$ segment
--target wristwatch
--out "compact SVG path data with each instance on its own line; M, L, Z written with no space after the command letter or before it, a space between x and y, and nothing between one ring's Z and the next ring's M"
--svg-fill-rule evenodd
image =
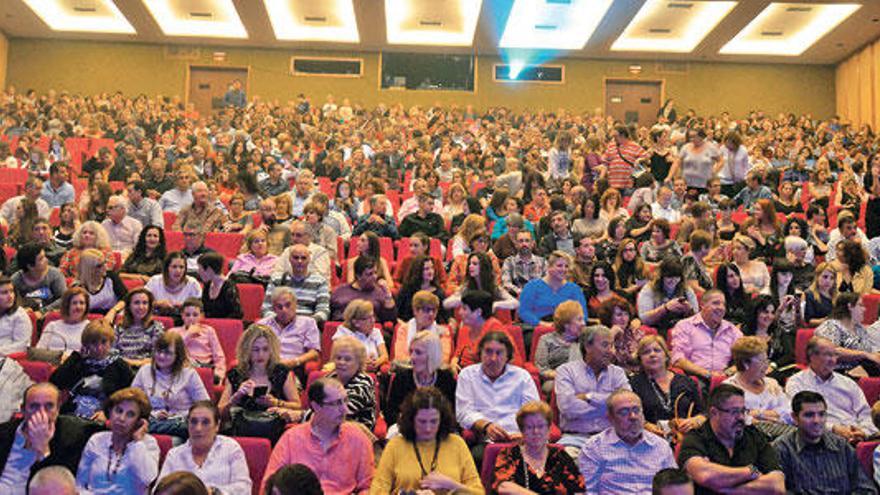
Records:
M755 480L759 478L762 474L760 470L753 464L752 463L749 467L752 480Z

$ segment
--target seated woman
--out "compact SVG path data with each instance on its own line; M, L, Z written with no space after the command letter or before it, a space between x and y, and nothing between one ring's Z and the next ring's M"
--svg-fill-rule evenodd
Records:
M841 240L836 247L837 258L832 262L837 272L837 279L836 283L838 292L854 292L860 295L873 293L874 275L869 261L868 254L860 242L852 240Z
M647 282L649 281L650 277L645 264L638 251L637 244L635 240L628 238L622 240L614 262L612 266L616 279L615 284L617 291L633 304L638 293Z
M742 388L745 393L745 406L753 423L757 425L762 422L792 424L790 400L781 386L772 378L767 375L770 363L767 353L768 349L767 344L764 340L756 336L740 337L733 345L731 349L733 362L738 372L723 382ZM783 431L777 428L774 437L780 435ZM759 428L766 433L772 431L770 428Z
M147 394L153 411L149 416L149 433L164 434L186 438L187 433L185 417L190 407L198 401L211 400L198 374L190 365L183 340L179 334L169 332L161 336L154 344L152 360L138 370L131 386L142 390Z
M163 229L159 226L151 225L142 229L137 242L131 253L125 261L121 269L121 276L126 279L136 279L145 282L151 277L162 272L163 264L166 253L166 243Z
M724 293L726 301L748 301L749 297L745 292L738 266L732 263L724 263L717 268L716 273L716 288L720 290ZM746 324L746 311L745 304L727 304L727 310L724 319L738 325Z
M548 256L547 273L543 278L530 281L524 287L520 296L519 318L525 323L533 327L538 325L542 321L550 320L556 307L561 303L567 300L574 300L581 304L585 318L588 314L587 305L583 292L578 285L569 280L570 257L562 251L555 251Z
M456 421L449 402L440 391L432 387L417 389L404 401L398 424L401 435L391 439L383 451L371 485L371 494L383 494L427 490L445 493L483 493L483 487L472 456L465 441L456 434Z
M185 300L191 298L202 298L202 288L199 282L193 277L187 275L186 258L181 251L168 253L164 260L162 274L151 277L144 287L154 295L154 306L157 313L163 315L179 315L180 309Z
M11 280L19 297L23 307L33 310L37 319L42 318L43 312L55 309L60 303L60 299L67 287L65 278L58 269L50 265L43 248L35 243L27 243L20 247L16 255L16 264L20 269L13 275Z
M303 209L304 224L311 237L313 243L317 244L325 248L328 252L334 261L337 257L337 234L334 229L325 223L325 218L327 211L323 204L313 201L309 201Z
M501 449L496 459L491 487L492 493L530 493L544 495L581 493L585 491L584 479L576 463L561 446L549 444L549 435L553 415L550 406L543 402L534 401L524 404L516 414L516 423L523 433L521 442Z
M79 265L79 261L81 253L88 249L96 249L101 253L104 263L108 270L114 269L116 265L116 259L111 248L109 237L105 229L98 222L92 221L86 221L80 225L74 234L71 248L63 255L59 263L59 268L65 277L71 277L75 276Z
M331 352L331 360L334 366L334 370L326 376L337 379L345 388L347 396L347 404L346 419L362 424L369 432L375 427L377 411L375 385L373 378L365 372L366 359L366 351L364 345L358 340L352 337L343 337L333 341L333 346Z
M365 347L365 360L363 364L366 370L372 372L377 372L381 367L389 362L389 356L381 329L375 327L376 320L373 306L371 302L361 299L354 299L346 307L343 314L344 322L337 330L333 337L333 340L345 337L355 338Z
M682 249L675 240L670 238L670 234L671 228L669 222L664 219L660 218L652 220L651 225L651 232L649 241L642 243L640 253L645 262L650 263L658 263L667 257L682 258Z
M124 388L112 394L104 406L104 413L109 419L110 431L98 432L90 437L82 453L76 475L77 488L81 493L98 494L110 494L121 493L137 495L148 495L150 486L158 474L160 450L157 441L147 433L147 421L151 412L151 407L147 397L142 390L135 388Z
M637 304L639 318L643 324L657 329L662 336L680 320L690 316L697 312L699 308L696 296L683 280L683 269L679 260L674 258L666 258L659 263L654 280L649 284L645 285L638 295Z
M449 270L447 282L445 289L447 294L452 294L458 291L462 285L466 284L466 278L470 269L469 265L472 255L477 254L485 254L489 259L491 268L491 272L494 276L494 281L497 286L501 284L501 271L499 259L489 250L489 239L485 230L478 230L472 234L469 243L469 252L455 257Z
M415 317L415 310L411 302L414 295L418 292L426 291L432 294L442 302L445 298L440 274L445 272L439 260L423 255L418 255L413 258L408 258L404 261L409 262L409 270L401 282L401 288L397 296L398 320L407 321ZM449 312L440 305L437 309L436 319L439 323L446 324L449 319Z
M56 244L62 248L67 249L71 248L73 244L73 237L79 228L80 224L75 205L72 203L66 203L60 207L59 214L59 225L53 229L53 239Z
M701 293L713 288L713 281L710 269L706 264L706 259L712 249L713 241L713 235L705 230L697 229L690 234L689 240L690 252L682 257L683 272L683 276L689 287L697 293Z
M695 382L686 375L669 371L670 355L664 339L657 335L647 335L640 340L637 349L637 354L640 365L640 372L630 377L630 384L634 392L641 398L645 421L645 429L661 436L670 437L673 433L683 434L701 426L707 418L700 414L702 409L699 391Z
M629 218L629 211L621 206L621 194L617 189L609 188L601 195L599 203L600 207L599 218L600 218L608 222L615 218L623 217L625 220Z
M440 306L439 297L428 291L418 291L412 296L410 304L412 316L408 321L399 323L392 343L393 355L396 362L407 362L410 358L409 350L412 342L417 334L423 331L428 331L436 335L441 343L442 363L449 363L452 351L452 340L451 333L448 327L437 323L437 317ZM402 302L401 296L397 298Z
M220 383L226 377L226 357L224 351L214 328L202 322L203 316L201 299L189 298L183 303L181 316L184 325L172 328L167 332L181 334L191 363L195 368L208 367L213 369L214 383Z
M410 255L396 264L393 276L393 278L397 287L403 287L404 283L410 272L410 268L412 264L418 256L423 256L434 262L434 267L435 273L438 279L438 287L444 287L446 283L446 272L440 259L434 258L430 256L430 237L420 232L418 232L409 238L410 251ZM400 311L400 305L398 305L398 311Z
M815 272L816 275L809 289L805 293L805 298L803 315L803 319L806 325L813 327L818 326L830 315L833 308L833 302L837 295L837 273L832 262L824 262L817 265Z
M773 260L770 293L777 308L776 320L778 324L776 329L777 333L776 338L779 347L775 350L778 358L783 361L776 364L785 365L794 363L794 348L797 329L803 326L801 313L802 301L802 293L796 291L794 285L794 265L785 258L778 258Z
M420 331L414 338L408 349L411 360L412 367L395 373L390 388L387 399L384 403L383 414L387 424L392 425L397 423L401 405L404 401L414 390L426 387L436 387L445 397L454 408L456 383L455 378L451 371L443 365L441 349L441 342L437 335L429 331Z
M72 285L84 288L90 295L88 308L90 313L100 313L105 315L105 320L111 323L115 321L118 313L124 308L125 304L124 300L128 292L126 287L116 272L109 271L99 250L93 249L87 249L80 254L77 276Z
M276 261L278 257L268 252L268 242L267 233L263 230L252 230L245 239L247 252L240 254L236 257L230 270L230 275L241 274L259 279L263 279L268 280L271 274Z
M589 295L588 302L588 309L590 314L594 316L588 323L594 323L598 322L597 315L600 306L607 301L616 298L622 299L620 295L615 291L615 284L616 276L610 264L604 261L598 261L592 265L589 276L590 284L588 291Z
M187 415L188 441L171 449L164 460L159 477L161 485L169 474L181 472L192 473L214 493L231 494L247 494L252 492L252 483L245 454L238 442L231 438L218 434L221 423L221 416L218 407L209 401L200 401L191 406ZM155 493L171 494L181 493L176 491L161 492L158 486Z
M782 226L779 222L773 202L769 199L759 199L752 207L752 215L740 227L740 231L755 243L755 248L750 250L750 257L764 260L768 263L776 257L784 255L784 249L782 245Z
M130 385L135 374L125 361L112 351L115 334L112 327L105 320L91 320L82 332L81 347L83 352L75 351L52 373L49 381L61 390L67 393L67 399L60 409L62 414L73 414L79 417L103 423L107 418L102 410L103 402L113 393Z
M60 299L60 311L61 319L52 321L46 324L43 329L36 347L43 349L62 351L66 353L73 351L81 351L81 336L88 323L87 317L89 302L89 294L82 287L74 287L67 290Z
M234 425L238 415L244 416L244 411L266 412L277 417L285 422L295 422L301 418L299 388L297 380L287 367L280 363L280 344L278 338L272 330L266 326L253 324L244 332L236 348L237 365L228 372L226 386L220 399L218 405L224 417L232 418ZM252 432L246 431L249 425L244 421L241 426L233 426L237 436L246 436ZM283 423L279 429L273 428L269 438L274 443L283 431Z
M771 295L759 295L748 304L747 318L741 329L745 335L758 337L764 342L768 349L768 357L774 368L781 368L794 363L794 351L793 347L794 337L789 336L792 331L789 326L784 330L779 327L783 324L778 318L781 308L777 310L778 304Z
M241 319L243 315L238 290L234 282L222 275L222 268L225 261L224 257L216 252L207 252L198 257L198 277L204 284L201 297L206 317L213 318Z
M153 319L153 295L144 288L139 288L132 291L126 296L123 321L115 327L116 337L115 348L131 367L137 368L149 363L153 354L153 349L156 342L166 330L160 321Z
M609 222L599 217L599 210L597 206L597 197L588 194L584 199L581 208L581 217L573 221L572 228L572 233L585 235L594 239L598 239L604 236Z
M578 302L570 300L561 303L556 308L553 315L553 326L555 331L546 333L539 338L535 352L535 364L539 371L542 383L542 389L546 395L553 391L556 368L570 361L572 353L578 348L577 342L585 323L583 309Z
M628 219L625 224L627 231L627 237L633 239L637 242L641 243L650 241L652 233L652 212L650 203L642 203L636 207L633 212L633 216Z
M830 235L827 223L828 218L825 208L819 204L811 203L807 209L807 219L809 226L809 236L807 239L810 245L813 249L816 255L825 255L829 249L828 243L830 239Z
M381 257L379 236L371 231L367 231L359 236L352 238L351 242L357 242L358 252L358 256L346 260L347 267L347 283L354 283L355 275L354 264L358 257L362 255L369 255L378 261L377 269L378 279L384 279L388 284L389 289L394 287L394 282L386 260Z
M645 332L641 329L641 322L635 316L635 311L632 305L622 298L616 297L604 301L597 310L598 319L601 324L611 329L614 354L612 362L630 373L636 373L639 369L639 361L636 352L640 341L645 336Z
M252 213L245 210L245 197L240 193L233 193L229 200L228 216L228 220L223 227L223 232L240 232L248 228L252 225Z
M604 259L608 260L616 258L620 247L627 234L624 217L617 217L609 220L605 236L596 246L596 257L599 259Z
M737 266L741 279L744 291L748 294L763 293L769 293L770 277L766 264L761 260L750 259L750 253L754 252L756 248L756 243L749 237L741 235L736 235L730 245L730 252L733 263Z
M875 352L873 339L863 324L865 308L860 295L852 292L843 292L838 294L829 318L816 328L815 335L826 338L836 346L837 352L837 371L846 372L861 365L870 376L880 376L880 353Z
M0 275L0 362L3 362L3 358L9 354L14 353L25 352L27 348L31 346L33 330L33 325L25 309L19 306L13 283L8 277ZM0 365L0 374L3 370Z
M443 302L443 307L448 310L453 310L459 308L461 304L461 295L467 290L480 290L493 294L493 312L500 310L514 310L518 308L520 302L515 299L502 287L496 283L496 278L491 259L486 252L474 252L467 255L467 270L464 276L463 282L454 293L450 294Z

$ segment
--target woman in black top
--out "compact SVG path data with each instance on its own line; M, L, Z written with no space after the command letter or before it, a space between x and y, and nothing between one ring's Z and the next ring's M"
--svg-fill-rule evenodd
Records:
M726 314L724 319L738 325L744 324L746 320L745 302L749 300L749 296L746 295L739 269L734 263L724 263L718 267L716 274L715 287L723 292L727 301L728 301Z
M864 190L868 195L868 199L866 207L866 234L869 239L880 236L880 153L875 153L868 159L868 173L865 174L863 181Z
M408 321L413 318L412 297L416 292L424 290L432 293L442 302L446 297L440 283L439 274L436 268L437 264L429 256L419 255L412 259L409 265L408 273L404 274L402 285L397 297L398 305L398 318L402 321ZM441 305L438 309L437 322L441 324L447 324L449 317L448 311Z
M153 275L162 273L164 260L166 253L166 244L163 228L153 225L144 228L141 232L134 248L123 264L121 271L125 278L140 279L145 282Z
M702 404L696 383L686 375L674 373L669 370L670 354L663 338L656 335L648 335L640 340L637 351L641 371L629 379L632 390L641 398L647 430L662 436L669 436L673 431L681 433L689 431L702 425L706 418L700 414L703 410Z
M208 252L198 257L199 277L203 282L202 301L204 308L204 313L207 318L241 319L243 316L237 288L233 281L229 280L222 275L222 267L225 260L221 254L214 252Z
M418 332L410 345L410 357L412 364L412 368L394 374L388 395L388 400L384 402L383 415L388 425L396 424L399 413L399 408L405 398L418 388L433 386L443 394L454 409L455 399L456 381L451 371L446 368L442 368L443 358L440 339L437 335L429 331Z

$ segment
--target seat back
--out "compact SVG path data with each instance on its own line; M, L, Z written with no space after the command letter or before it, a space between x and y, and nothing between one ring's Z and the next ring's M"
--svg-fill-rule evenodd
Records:
M159 463L160 469L168 453L173 446L173 441L171 435L156 434L152 434L158 445L160 450Z
M144 281L139 278L123 278L122 281L126 287L129 292L133 290L144 286Z
M241 251L241 248L244 241L244 236L239 233L208 232L205 237L205 246L214 250L228 258L236 258Z
M175 212L171 211L163 212L163 224L166 236L168 231L170 231L176 220L177 216Z
M55 371L55 367L46 362L38 361L31 361L24 359L22 359L17 362L22 368L24 372L33 382L37 383L48 382L53 372Z
M870 325L877 321L878 317L878 308L880 308L880 294L866 294L862 299L865 309L863 320L863 324Z
M525 363L525 350L523 334L521 327L514 325L507 325L506 330L513 341L515 352L513 363L514 365L522 367ZM540 387L538 387L539 391Z
M153 319L162 323L166 330L170 329L175 327L174 319L169 316L153 316Z
M242 307L244 320L248 322L255 322L261 318L261 310L265 295L265 288L260 284L253 284L243 283L237 285L240 301Z
M532 337L532 341L530 351L529 362L535 363L535 356L538 343L541 337L546 334L551 333L556 330L554 327L546 325L539 325L534 329Z
M244 452L247 461L250 477L253 482L252 491L252 495L259 495L263 477L270 458L272 448L269 440L264 438L248 437L233 437L239 444Z
M857 444L856 449L856 455L860 463L862 468L867 475L869 479L873 479L874 470L873 461L873 455L875 450L880 443L880 441L865 441Z
M861 377L858 382L859 386L864 394L868 404L871 406L880 398L880 377Z
M222 388L218 389L213 380L213 369L206 367L196 367L195 369L199 376L211 400L216 404L219 400L220 392L222 392Z
M481 469L481 478L484 488L488 492L494 480L495 463L498 455L502 449L514 446L514 443L488 443L485 447Z
M242 321L235 319L227 319L205 318L203 324L213 327L216 332L222 348L226 357L227 369L231 369L236 364L236 346L242 335L244 330Z
M321 338L321 354L322 362L326 364L330 359L332 344L332 339L340 325L344 324L341 322L327 321L325 323Z
M802 328L797 331L795 346L795 355L796 363L806 365L807 363L806 347L809 340L813 335L816 329L810 328Z
M168 252L177 251L181 251L184 246L184 237L182 232L178 231L166 230L165 232L166 244L166 248Z

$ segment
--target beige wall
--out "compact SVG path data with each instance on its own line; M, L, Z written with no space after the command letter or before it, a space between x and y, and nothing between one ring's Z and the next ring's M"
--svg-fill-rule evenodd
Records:
M585 111L603 106L603 82L606 77L630 78L627 61L566 59L566 81L564 85L502 84L492 82L492 64L500 61L495 57L479 57L477 87L475 93L378 90L379 55L375 53L340 52L311 54L363 57L364 77L353 79L314 77L294 77L289 74L290 56L309 53L290 50L243 48L223 48L229 55L222 65L250 67L249 94L287 102L301 91L318 103L329 93L371 106L381 102L401 102L405 105L443 103L472 104L478 108L496 105L532 110L566 108ZM185 96L187 65L215 65L211 57L214 48L203 48L196 62L167 59L162 45L11 39L9 45L8 81L21 89L32 88L42 92L51 88L91 94L96 92L120 90L127 94L143 93ZM664 80L666 96L675 98L679 109L693 108L702 114L730 111L735 116L742 116L752 108L770 112L810 113L818 117L831 116L835 110L835 70L830 66L689 63L686 74L658 74L654 62L638 61L645 69L638 78Z
M8 54L9 44L8 40L4 33L0 30L0 88L5 88L6 83L7 71Z
M876 129L880 124L880 40L868 45L839 65L836 70L836 99L837 111L841 117L858 125L865 124L870 124Z

